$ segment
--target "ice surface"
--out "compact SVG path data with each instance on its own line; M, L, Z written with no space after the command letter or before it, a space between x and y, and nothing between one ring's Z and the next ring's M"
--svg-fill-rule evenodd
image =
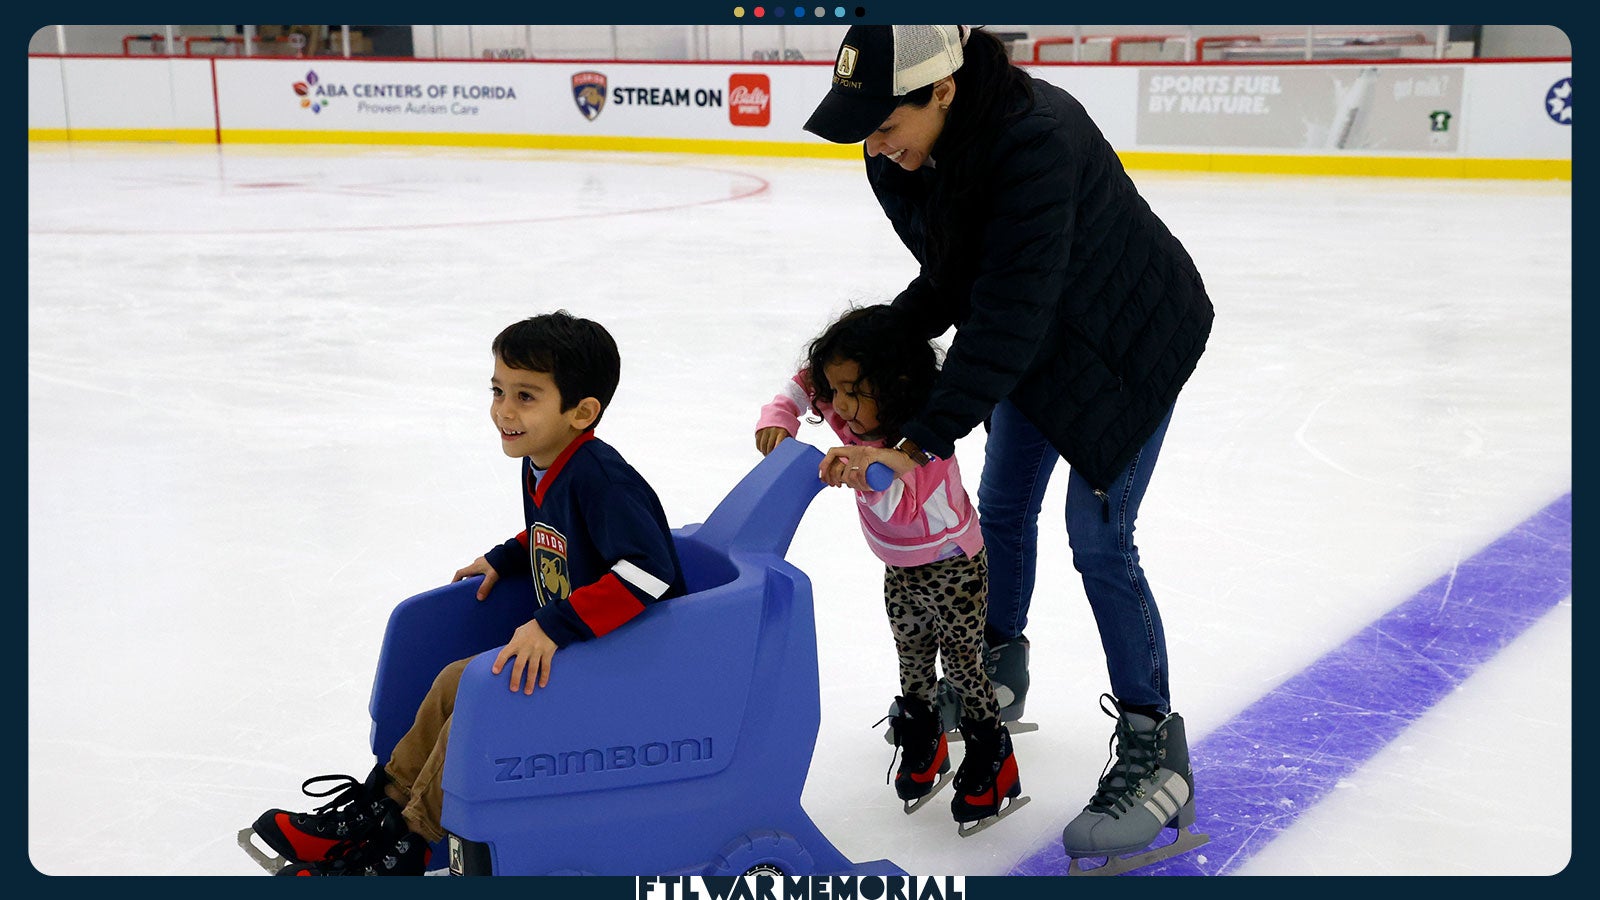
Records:
M793 371L805 342L846 304L887 301L915 274L854 162L521 151L39 144L28 151L28 846L30 862L46 874L261 874L233 839L265 807L302 805L299 782L314 774L368 770L367 694L387 611L521 528L515 463L503 457L487 417L491 337L511 321L560 306L606 323L624 351L623 385L600 431L655 484L674 524L697 523L755 459L755 413ZM1179 402L1137 536L1169 635L1174 702L1195 741L1571 487L1571 183L1285 177L1134 172L1142 192L1196 258L1219 313L1207 354ZM789 556L811 576L817 600L823 722L804 802L823 832L852 859L889 858L915 874L997 874L1050 840L1087 799L1106 759L1110 723L1095 706L1107 682L1092 619L1065 551L1060 473L1045 504L1028 715L1041 729L1016 740L1028 808L966 840L937 803L908 818L885 780L890 751L873 727L897 688L879 575L844 495L824 492L802 522ZM1564 602L1344 783L1241 867L1241 873L1552 874L1571 853L1571 601ZM983 461L981 432L958 445L972 486Z

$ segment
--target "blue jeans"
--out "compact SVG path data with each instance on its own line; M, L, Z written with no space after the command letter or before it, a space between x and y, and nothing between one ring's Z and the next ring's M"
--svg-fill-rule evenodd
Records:
M1074 567L1079 572L1098 627L1114 696L1124 704L1170 710L1167 652L1161 620L1133 540L1134 524L1171 417L1170 411L1102 497L1083 478L1070 470L1065 507L1066 529ZM1003 401L993 410L978 494L980 523L989 559L988 627L996 639L1022 634L1034 588L1039 516L1050 475L1060 455L1039 431L1010 401Z

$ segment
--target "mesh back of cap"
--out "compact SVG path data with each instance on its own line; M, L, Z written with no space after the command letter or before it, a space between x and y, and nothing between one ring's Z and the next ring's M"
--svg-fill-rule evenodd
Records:
M938 81L954 72L961 64L963 56L958 26L949 25L933 26L912 26L892 25L895 57L893 93L897 97Z

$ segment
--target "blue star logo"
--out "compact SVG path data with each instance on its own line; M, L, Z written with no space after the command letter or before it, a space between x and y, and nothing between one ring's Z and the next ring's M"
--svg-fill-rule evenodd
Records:
M1548 91L1545 100L1546 112L1554 122L1563 125L1572 125L1572 80L1570 76L1555 83Z

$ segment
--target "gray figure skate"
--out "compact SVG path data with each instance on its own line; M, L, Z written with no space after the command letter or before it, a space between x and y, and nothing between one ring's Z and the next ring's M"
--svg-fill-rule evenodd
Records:
M1063 846L1070 859L1068 875L1115 875L1192 850L1207 843L1210 837L1190 831L1195 822L1193 782L1183 721L1175 712L1158 721L1127 710L1110 694L1101 695L1101 708L1116 720L1114 753L1089 805L1063 830ZM1159 847L1152 844L1168 828L1175 830L1174 840ZM1104 859L1103 865L1084 867L1082 859Z

